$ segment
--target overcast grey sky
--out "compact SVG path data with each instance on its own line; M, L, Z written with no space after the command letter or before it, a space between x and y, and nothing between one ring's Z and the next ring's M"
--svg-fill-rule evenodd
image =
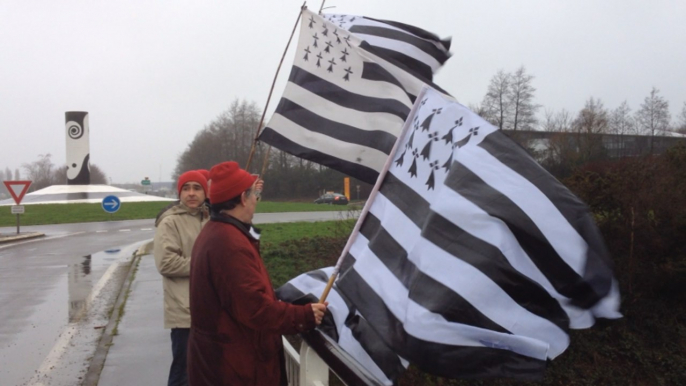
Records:
M210 1L140 0L95 1L91 0L0 0L0 168L19 168L22 163L35 161L39 154L51 153L55 164L66 164L64 111L89 111L91 162L100 166L115 183L136 182L147 176L154 181L169 180L177 158L197 133L239 97L264 106L273 76L303 1L297 0ZM513 71L523 64L534 77L536 102L549 109L577 112L589 97L600 98L611 110L625 100L635 112L654 85L669 102L673 118L681 109L686 98L686 0L434 0L412 1L384 0L329 0L325 5L337 7L324 12L369 16L412 24L453 39L452 56L434 80L464 104L477 103L484 97L489 80L498 70ZM268 112L274 110L284 86L292 58L288 55ZM321 1L307 3L317 11Z

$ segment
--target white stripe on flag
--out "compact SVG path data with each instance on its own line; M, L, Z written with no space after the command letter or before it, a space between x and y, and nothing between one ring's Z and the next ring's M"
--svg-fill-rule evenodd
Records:
M431 342L461 346L482 347L489 347L483 342L490 342L507 347L510 351L541 360L545 360L548 353L549 345L545 342L533 338L508 334L471 326L447 321L443 316L429 311L409 298L409 291L388 269L369 248L364 248L362 256L355 256L356 262L352 268L374 291L380 298L385 300L386 305L395 318L403 323L403 327L407 333L419 339ZM361 234L357 234L355 242L367 246L370 242Z
M366 58L378 64L385 69L398 80L405 90L408 93L416 97L421 92L422 88L427 84L410 73L399 67L378 56L364 50L360 48L360 51L365 53Z
M381 221L381 225L408 253L408 259L414 263L421 272L439 282L461 296L491 320L514 334L523 335L551 343L551 355L556 355L564 351L569 341L568 335L553 323L528 311L511 298L505 291L479 270L459 258L448 253L418 235L420 231L408 217L381 194L378 194L369 211Z
M284 93L283 98L287 99L324 118L360 129L370 131L385 131L397 137L401 131L404 120L396 115L382 112L365 112L345 107L339 105L328 101L320 96L305 89L294 83L290 83ZM397 130L389 130L394 127Z
M588 245L546 196L528 180L512 170L483 149L477 146L469 146L456 153L455 159L477 175L487 184L512 200L536 225L565 263L571 267L576 273L583 277L585 268L586 256Z
M338 158L353 163L363 165L380 171L389 155L375 149L337 140L327 135L320 134L309 130L292 122L279 114L274 114L269 124L274 127L279 127L279 133L289 140L304 146L308 144L317 144L316 151L334 155Z

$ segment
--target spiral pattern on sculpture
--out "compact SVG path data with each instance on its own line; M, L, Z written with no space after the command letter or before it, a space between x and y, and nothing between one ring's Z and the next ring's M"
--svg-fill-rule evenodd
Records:
M73 139L78 139L82 137L84 133L84 131L82 127L78 125L74 124L69 127L68 131L68 135Z

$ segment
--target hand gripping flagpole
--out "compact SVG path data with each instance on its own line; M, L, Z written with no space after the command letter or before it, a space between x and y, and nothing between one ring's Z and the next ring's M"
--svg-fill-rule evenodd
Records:
M295 24L279 64L276 71L271 87L266 104L256 131L256 133L249 155L248 159L246 163L245 169L248 170L250 164L255 152L258 139L266 113L275 85L281 67L293 37L296 29L301 17L303 11L306 9L306 0L302 5ZM265 172L266 164L264 164L262 171L261 176L263 176ZM268 149L267 154L270 153Z
M400 142L405 136L405 134L411 125L410 117L414 116L420 104L417 102L422 100L426 92L430 87L424 84L414 104L392 149L392 150L387 158L383 168L379 175L372 191L363 208L351 234L335 266L331 276L318 302L323 303L326 299L337 277L344 259L348 253L358 234L364 220L369 211L372 204L378 194L380 186L386 175L394 159Z

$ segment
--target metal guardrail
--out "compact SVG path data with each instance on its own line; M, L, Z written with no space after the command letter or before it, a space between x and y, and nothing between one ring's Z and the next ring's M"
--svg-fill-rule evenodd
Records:
M347 385L374 386L383 386L381 382L361 366L332 339L318 330L314 330L300 334L303 339L299 355L285 338L283 338L286 366L290 386L329 386L329 370L333 371L336 376Z
M306 342L302 342L301 349L299 354L286 339L282 337L285 356L285 365L288 378L289 386L328 386L329 382L329 368L310 346Z

